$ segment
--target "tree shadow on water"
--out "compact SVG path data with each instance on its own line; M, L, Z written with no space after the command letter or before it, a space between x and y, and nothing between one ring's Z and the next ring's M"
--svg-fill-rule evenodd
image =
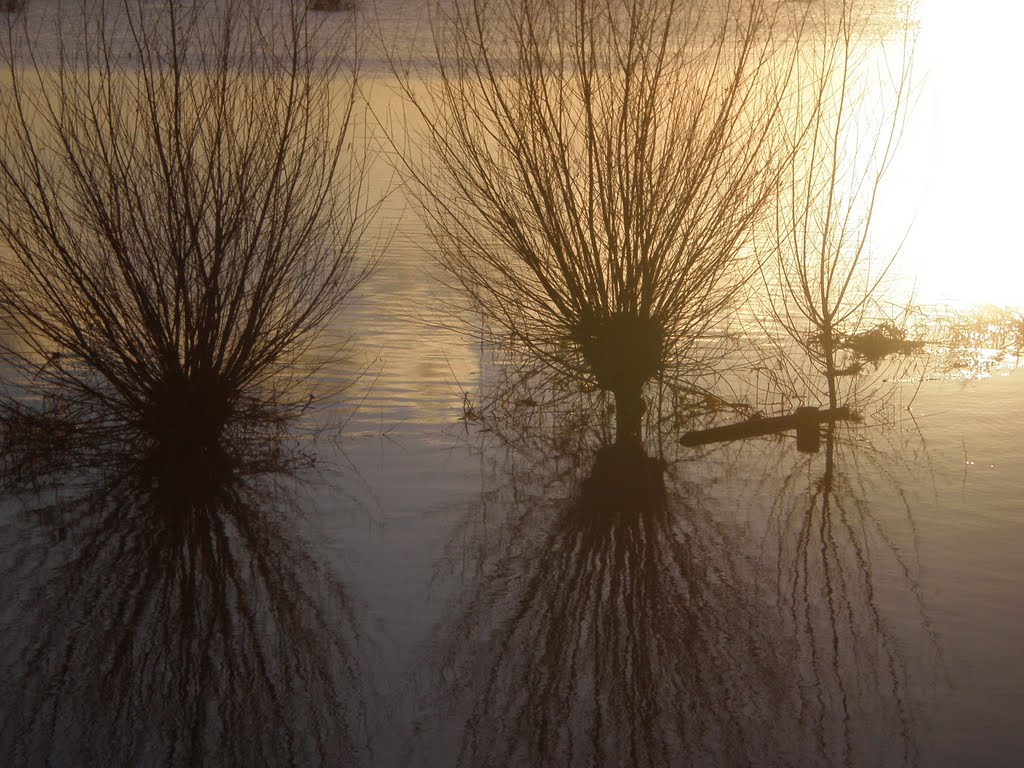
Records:
M201 467L127 459L121 454L103 468L64 475L65 483L9 500L3 523L7 549L3 558L3 698L5 705L0 741L10 765L195 765L322 764L353 759L367 749L365 724L367 688L360 659L362 643L355 607L344 585L309 551L297 502L297 478L290 473L249 472L231 463L203 460Z

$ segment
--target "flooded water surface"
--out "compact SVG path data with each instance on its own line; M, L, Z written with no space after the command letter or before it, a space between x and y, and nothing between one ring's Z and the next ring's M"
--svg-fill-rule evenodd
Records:
M771 331L750 303L715 338L743 337L729 353L718 396L692 396L683 415L669 396L647 395L643 443L616 441L612 398L589 387L551 396L551 380L515 378L530 365L468 329L483 322L464 313L464 295L438 270L436 248L390 159L397 147L375 134L403 114L395 79L370 45L365 76L370 113L356 138L378 147L367 186L384 199L363 239L380 266L346 303L327 340L346 344L347 357L319 373L322 385L347 385L342 398L308 403L296 452L286 471L267 453L243 470L206 463L199 473L117 452L73 471L54 471L63 442L51 430L47 452L7 461L0 515L1 745L4 765L803 766L1014 766L1024 752L1024 551L1021 329L1019 308L1019 241L1011 217L985 213L1024 205L1018 184L997 185L967 158L1010 157L1004 172L1019 180L1020 149L1013 137L976 137L973 116L951 121L965 69L987 67L990 87L1003 94L1004 73L972 44L961 71L948 63L953 11L939 0L918 3L923 65L934 68L886 184L892 195L878 214L881 242L918 216L894 268L894 284L921 276L913 310L898 314L915 346L908 355L849 357L871 398L860 419L820 424L809 446L792 430L690 447L682 433L732 422L752 425L803 404L777 386L786 369L748 365ZM418 3L381 2L372 21L411 49L430 45L429 20ZM4 449L35 438L40 422L4 424ZM916 169L938 155L938 168L918 189ZM413 121L409 116L390 137L399 144ZM997 50L1009 44L987 20ZM948 215L957 221L947 238L939 221ZM984 126L1002 124L998 103ZM980 255L964 259L965 238Z

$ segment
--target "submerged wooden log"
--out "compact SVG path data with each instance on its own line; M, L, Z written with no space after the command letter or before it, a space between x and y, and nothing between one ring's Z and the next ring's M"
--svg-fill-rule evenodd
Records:
M817 450L818 425L822 422L853 420L857 418L846 405L837 408L820 410L815 407L801 407L793 414L775 417L755 418L733 424L685 433L679 440L683 445L694 446L766 435L796 429L798 437L798 448L803 451L813 452Z

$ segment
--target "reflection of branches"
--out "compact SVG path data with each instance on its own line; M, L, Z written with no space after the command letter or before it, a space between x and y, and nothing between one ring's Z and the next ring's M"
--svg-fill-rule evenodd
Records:
M436 650L439 685L438 717L461 727L460 764L564 765L673 764L914 764L916 715L910 697L910 665L893 621L893 600L907 603L901 615L919 618L933 648L937 648L917 584L911 502L901 493L891 454L861 443L857 452L845 451L834 430L826 435L824 452L809 460L825 463L807 482L805 460L786 448L767 465L751 449L727 466L724 498L713 485L684 482L637 447L607 446L598 451L589 469L580 470L580 439L559 453L557 435L545 443L529 430L518 442L511 431L500 436L513 441L481 501L483 514L471 516L457 538L469 584L444 627ZM894 497L904 523L894 524L884 512L881 490ZM765 518L769 558L754 534ZM755 512L741 528L731 509ZM707 456L692 463L696 473L714 466ZM736 451L721 447L713 456L736 459ZM764 498L775 499L765 517Z
M501 551L486 564L477 587L468 593L442 643L443 693L465 722L460 764L588 765L599 764L745 764L758 754L782 754L784 731L772 724L787 693L786 639L773 629L773 617L757 599L757 586L737 548L737 533L694 504L683 484L666 487L663 464L630 447L602 447L588 475L564 499L513 478L516 503L508 517Z
M2 726L3 753L14 763L191 765L207 762L229 765L321 763L355 752L361 732L360 676L353 651L358 638L352 606L343 586L310 558L293 527L294 500L283 481L241 476L209 462L188 471L130 469L104 475L7 524L6 540L17 543L4 559L5 599L2 696L8 707Z
M810 461L824 463L807 478L801 465L785 476L777 492L771 522L778 563L778 603L797 641L798 665L803 674L800 686L801 710L818 719L830 711L842 714L830 722L819 721L818 728L824 737L817 746L818 760L824 764L896 764L895 754L880 760L882 745L898 744L902 765L915 763L914 714L908 698L909 674L907 660L882 601L888 599L879 575L895 571L926 630L929 622L916 579L916 562L903 550L893 526L874 508L871 498L881 498L868 482L884 483L905 511L910 536L916 536L908 502L890 468L894 457L864 445L855 453L846 451L834 424L827 427L824 454Z

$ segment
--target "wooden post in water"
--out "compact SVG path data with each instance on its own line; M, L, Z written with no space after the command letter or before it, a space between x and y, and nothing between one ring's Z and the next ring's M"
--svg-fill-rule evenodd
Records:
M813 406L797 407L795 414L796 422L797 448L799 452L808 453L817 453L820 448L820 441L819 422L820 416L818 408Z

